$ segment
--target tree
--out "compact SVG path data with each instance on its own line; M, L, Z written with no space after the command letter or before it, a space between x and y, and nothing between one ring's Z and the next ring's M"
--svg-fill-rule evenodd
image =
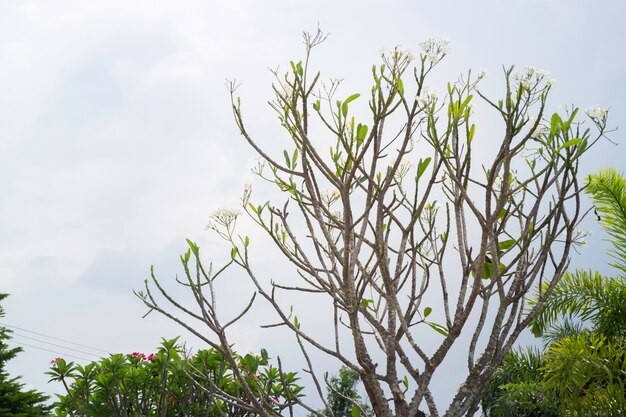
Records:
M0 416L7 417L40 417L49 415L50 406L45 403L49 397L34 390L23 390L24 384L19 382L19 377L15 377L11 378L6 370L6 363L22 351L22 348L10 348L6 342L11 339L11 331L0 325ZM5 316L4 310L0 304L0 318ZM9 294L0 294L0 302L6 298Z
M607 232L612 246L610 252L615 262L611 264L620 273L615 277L605 277L597 272L578 270L566 274L564 278L556 287L531 326L534 335L543 337L546 344L545 352L536 352L533 372L510 379L497 377L509 373L512 363L524 358L521 352L511 353L497 372L483 401L483 406L488 416L531 416L535 415L594 416L607 416L620 415L626 411L626 309L626 210L626 182L623 176L608 168L588 177L586 191L592 198L602 226ZM516 413L505 411L523 403L525 411ZM543 414L532 414L530 409L536 409ZM541 391L542 397L532 395L536 391Z
M144 291L138 294L149 308L170 317L217 349L229 346L227 330L234 320L242 319L258 294L275 309L279 323L293 332L319 396L323 399L322 387L307 350L317 349L358 373L375 416L418 416L426 406L431 415L460 416L477 412L483 390L519 335L536 316L566 270L576 227L582 217L578 174L579 158L606 133L606 110L596 108L591 118L598 133L593 135L578 118L578 108L548 115L545 102L553 85L544 72L530 67L518 73L512 68L504 70L504 92L500 98L488 98L479 87L484 74L475 75L470 71L448 86L445 95L434 94L429 76L449 51L447 41L431 39L420 44L422 51L417 57L398 48L382 54L382 64L371 67L373 83L367 91L368 102L359 113L360 93L343 96L340 80L321 81L321 75L311 70L311 51L326 38L321 32L305 35L306 53L303 60L292 62L284 77L276 71L273 105L289 145L278 157L246 128L237 82L229 83L234 119L242 136L261 159L253 172L276 188L284 198L256 201L249 186L243 191L242 208L293 266L294 281L268 283L256 273L249 256L252 246L249 237L234 230L241 211L229 209L215 211L209 226L230 244L232 259L214 273L203 268L198 246L192 242L182 261L196 309L175 300L154 275ZM241 267L256 289L241 313L225 323L218 314L215 280L233 266ZM334 343L318 339L307 330L307 320L281 296L300 291L320 301L322 295L333 314ZM435 399L429 385L450 357L453 348L467 351L467 373L447 408ZM500 121L501 136L492 140L474 122L473 110L480 104ZM537 304L525 310L524 296L543 282ZM187 319L194 318L213 333L213 339L193 326ZM153 286L176 309L172 312L149 290ZM251 402L261 416L274 415L258 403ZM423 340L437 340L434 349ZM308 412L316 410L301 402Z
M57 358L53 361L49 373L52 381L62 382L67 395L59 395L55 410L55 416L108 417L175 417L194 416L219 417L223 416L238 417L252 417L257 415L242 395L242 388L233 377L233 372L221 353L213 349L200 350L191 356L175 339L163 341L157 352L148 355L138 352L127 354L115 354L83 366ZM231 351L232 356L236 358L238 368L245 371L245 378L257 401L263 402L267 409L278 414L293 403L292 398L299 396L302 389L296 383L299 378L292 372L282 373L269 364L267 351L263 350L260 355L250 355L240 356Z
M359 374L355 371L347 367L342 366L336 375L331 376L327 381L327 395L326 400L329 408L321 411L325 416L346 417L351 417L354 409L363 410L365 417L372 416L371 409L368 405L363 403L360 395L357 389L360 379Z

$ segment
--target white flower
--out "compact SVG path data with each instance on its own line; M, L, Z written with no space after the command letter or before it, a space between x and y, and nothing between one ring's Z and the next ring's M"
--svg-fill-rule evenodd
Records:
M434 64L440 61L445 55L449 53L449 41L445 39L439 38L430 38L426 40L419 43L419 47L423 50L427 58Z
M549 127L543 124L539 124L535 130L531 133L531 138L535 138L536 139L540 137L541 135L545 134L550 131ZM531 124L531 129L532 127L535 124Z
M334 84L340 84L343 80L344 82L344 78L340 77L333 77L335 78L331 78L331 83Z
M410 160L406 159L402 159L399 164L396 173L400 178L403 178L414 165Z
M586 110L586 113L590 118L594 119L598 118L602 118L605 116L609 109L605 107L596 106L592 106L594 107L591 107Z
M429 202L425 204L425 208L434 212L435 212L439 210L440 206L437 201L435 201L432 203Z
M550 88L551 87L553 86L556 81L554 78L552 78L546 81L546 87Z
M417 95L415 99L420 105L425 106L429 106L433 102L437 100L437 91L433 90L426 86L421 90L421 94Z
M520 84L524 87L524 88L529 89L533 88L537 83L537 81L531 78L525 77L521 80Z
M580 228L577 228L574 233L574 235L573 239L574 243L580 247L584 247L588 244L586 238L592 234L590 232L586 232Z
M478 79L481 79L485 77L487 73L485 70L481 70L478 75Z
M540 79L545 77L550 74L549 73L548 71L543 70L530 66L526 67L525 68L527 77L531 77L535 76L535 77Z
M213 211L210 216L212 220L215 220L221 223L229 223L237 219L237 217L241 214L240 210L231 208L222 208Z
M326 190L321 192L321 198L322 202L328 206L330 206L331 205L341 197L339 192L334 189L330 191Z
M530 66L529 67L525 67L522 73L513 72L511 76L514 80L518 82L520 86L528 90L531 90L537 86L545 77L549 75L549 72ZM553 80L551 81L547 81L546 84L548 87L552 85Z

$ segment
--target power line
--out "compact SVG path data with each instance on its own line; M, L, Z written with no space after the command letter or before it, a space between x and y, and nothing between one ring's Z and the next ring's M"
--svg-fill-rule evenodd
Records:
M90 359L84 358L70 354L69 354L62 352L55 351L24 343L11 340L10 343L16 344L20 346L28 347L37 349L53 353L64 356L71 357L77 359L88 361L90 361Z
M108 351L98 348L70 341L56 337L33 331L16 326L11 325L4 323L0 323L0 326L3 326L33 334L47 338L63 342L89 349L99 351L107 354L111 354Z
M35 338L34 338L17 333L14 332L11 337L13 340L14 336L16 336L22 338L24 338L42 343L53 346L58 347L80 353L92 356L98 357L100 356L93 353L92 353L69 347L49 342Z

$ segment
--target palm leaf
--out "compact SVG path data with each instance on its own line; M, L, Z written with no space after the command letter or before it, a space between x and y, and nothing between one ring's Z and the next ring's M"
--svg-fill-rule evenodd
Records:
M590 321L595 329L606 335L613 335L624 331L624 322L626 314L626 285L617 279L604 277L599 273L581 270L577 270L573 273L567 273L554 289L551 295L546 301L542 310L531 324L531 330L536 336L540 336L561 317L577 318ZM530 306L536 303L538 294L529 302ZM543 293L547 288L542 288Z
M626 274L626 181L622 175L618 173L612 168L609 168L587 177L587 186L586 191L592 198L596 207L596 211L600 216L600 223L610 236L608 240L613 246L609 253L616 260L611 265Z

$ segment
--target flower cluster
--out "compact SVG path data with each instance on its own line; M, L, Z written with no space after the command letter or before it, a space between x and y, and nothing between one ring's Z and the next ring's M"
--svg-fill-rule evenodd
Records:
M322 201L325 205L329 207L336 201L340 199L340 193L335 189L334 189L330 191L322 191L320 196Z
M586 238L591 235L591 232L586 232L583 230L579 228L577 228L574 235L573 242L580 247L584 247L587 246L587 240Z
M604 117L607 113L609 109L605 107L595 106L589 108L585 111L588 116L593 119L600 119Z
M541 120L536 128L532 131L530 137L534 139L538 139L539 138L543 135L549 132L550 130L549 126L544 123L543 124ZM528 122L528 126L532 129L535 125L537 123L537 119L533 117L534 118L529 118Z
M57 363L58 361L63 360L61 357L58 357L50 361L50 364L53 365Z
M211 229L218 231L221 227L221 226L229 230L233 227L237 219L242 213L238 209L228 208L223 208L214 211L211 213L209 222L207 226L210 230Z
M142 360L146 360L146 355L142 353L138 352L134 352L132 353L131 354L131 358L141 357Z
M406 176L406 175L414 166L414 165L409 159L403 158L400 162L400 163L397 169L396 174L397 178L399 181Z
M433 90L426 86L425 86L416 97L415 99L421 106L426 107L430 107L438 99L437 92Z
M450 49L448 40L441 38L428 38L428 39L419 43L419 47L424 51L426 57L433 65L438 63L443 57L449 53Z
M154 362L156 359L158 355L157 353L152 353L148 355L143 354L145 353L137 352L132 352L130 355L131 358L135 358L139 357L141 360L145 361Z
M542 81L548 76L549 76L549 72L531 66L527 66L521 73L515 71L512 75L512 78L517 81L519 85L527 90L531 90L535 88ZM549 88L554 84L555 80L553 79L548 79L545 84L545 88Z

